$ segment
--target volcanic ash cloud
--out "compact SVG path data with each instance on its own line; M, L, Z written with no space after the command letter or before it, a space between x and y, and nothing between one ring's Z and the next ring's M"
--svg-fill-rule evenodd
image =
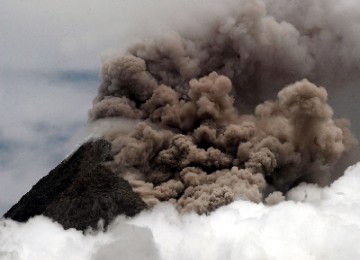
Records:
M159 38L145 40L131 46L125 54L110 58L104 65L102 71L102 82L89 115L91 122L129 119L140 121L132 131L126 131L118 124L104 131L104 137L112 143L114 160L108 163L109 168L127 180L148 205L152 206L162 201L171 201L181 211L195 211L199 213L207 213L238 199L275 204L284 199L284 194L291 188L304 181L326 186L339 175L350 162L347 157L356 144L345 119L333 119L333 112L327 101L327 91L302 78L308 78L316 82L322 82L326 77L330 88L337 86L339 78L358 70L353 60L335 51L326 55L319 50L335 41L340 46L348 44L352 38L343 31L343 42L332 35L325 39L322 35L334 26L319 19L301 27L301 20L295 18L280 22L267 12L275 12L262 1L237 1L237 8L233 8L226 17L214 19L196 36L177 33L170 33ZM347 72L340 69L327 57L340 57ZM284 13L277 14L277 17L288 16L292 5L284 2ZM311 4L307 2L299 12L309 11ZM335 25L331 31L335 35L341 33ZM282 90L278 87L286 85Z

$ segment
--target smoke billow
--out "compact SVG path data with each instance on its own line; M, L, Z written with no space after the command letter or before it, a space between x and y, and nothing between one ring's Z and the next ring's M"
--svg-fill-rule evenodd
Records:
M304 181L324 185L331 183L339 174L339 165L348 165L347 156L357 144L349 129L349 123L343 119L335 119L331 108L327 102L327 90L310 82L332 88L349 84L360 70L356 56L348 54L349 47L355 55L360 50L356 43L356 33L351 25L352 21L340 17L350 9L338 10L335 1L321 1L315 2L242 0L230 2L234 7L223 17L217 17L197 33L171 33L155 39L148 39L129 47L126 52L105 62L102 71L102 82L89 115L91 122L126 118L140 121L131 132L120 126L105 129L104 135L112 144L113 161L108 163L109 168L127 180L148 205L152 206L162 201L168 201L174 204L179 211L195 211L199 213L208 213L237 199L274 204L285 199L284 194L293 187ZM318 10L319 2L323 3L324 11Z

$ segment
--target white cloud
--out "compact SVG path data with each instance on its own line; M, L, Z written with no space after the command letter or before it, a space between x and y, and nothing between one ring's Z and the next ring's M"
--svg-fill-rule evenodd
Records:
M309 202L301 202L287 201L271 207L244 201L237 201L214 212L208 216L192 214L178 214L170 204L160 204L151 211L144 212L134 218L119 217L112 225L108 232L90 233L86 235L72 229L65 231L60 226L43 217L37 217L30 220L25 224L19 224L9 220L1 220L0 225L0 259L61 259L120 259L175 259L280 259L360 259L360 249L358 245L360 233L360 164L357 164L330 187L321 190L321 196ZM305 185L298 188L298 192L307 188Z

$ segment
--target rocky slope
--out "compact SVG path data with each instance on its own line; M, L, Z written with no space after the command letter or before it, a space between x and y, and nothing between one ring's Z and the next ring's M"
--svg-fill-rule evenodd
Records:
M38 181L29 192L24 195L4 216L20 222L25 222L30 218L37 215L44 215L50 217L64 226L64 228L75 228L79 230L84 230L89 226L97 229L98 221L102 219L105 226L118 215L123 214L131 217L147 207L142 200L132 189L128 182L116 175L104 166L104 162L110 158L111 144L104 140L100 139L87 142L61 163L47 175Z

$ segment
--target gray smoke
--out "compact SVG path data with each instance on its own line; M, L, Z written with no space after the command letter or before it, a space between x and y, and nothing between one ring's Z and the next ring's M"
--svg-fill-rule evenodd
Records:
M356 141L349 129L349 123L343 119L334 119L332 110L327 101L327 90L317 85L325 84L328 89L337 88L351 83L360 71L358 59L360 51L358 30L352 24L359 24L359 16L351 16L352 8L339 9L335 1L281 1L240 0L231 2L233 6L223 19L218 17L208 24L197 34L171 33L159 38L145 40L129 47L126 53L112 58L105 63L102 70L102 82L89 115L91 122L125 118L140 121L130 132L119 124L106 128L103 134L113 145L112 152L114 160L108 163L109 168L129 181L135 191L151 206L163 201L171 201L181 211L209 212L238 199L242 199L271 204L284 200L284 194L291 188L304 181L325 185L331 183L350 162L348 156L356 145Z

